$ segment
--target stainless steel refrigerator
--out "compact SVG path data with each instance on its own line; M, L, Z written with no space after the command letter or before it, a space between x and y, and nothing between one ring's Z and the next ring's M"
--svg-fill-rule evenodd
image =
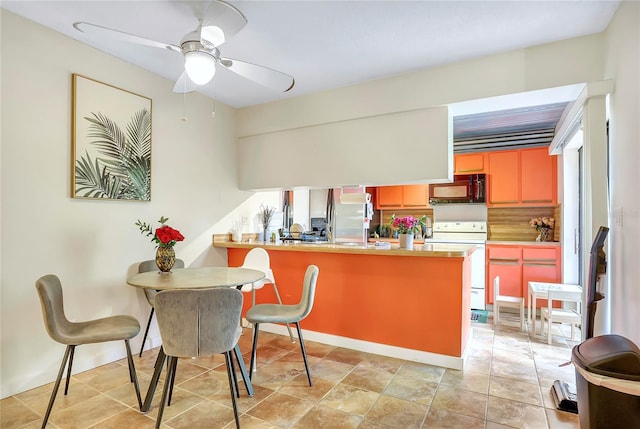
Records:
M341 243L366 244L368 240L368 234L369 224L373 214L373 209L370 200L371 195L365 192L363 187L361 193L349 188L350 192L343 190L334 189L334 204L332 220L333 221L332 234L332 242L339 244Z

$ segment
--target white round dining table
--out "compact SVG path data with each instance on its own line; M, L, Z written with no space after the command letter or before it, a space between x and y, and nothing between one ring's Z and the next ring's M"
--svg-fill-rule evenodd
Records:
M173 269L169 272L152 271L135 274L127 279L127 284L138 288L158 290L199 289L207 289L221 287L238 287L258 281L264 278L266 274L262 271L238 267L196 267L192 268ZM145 413L149 411L160 376L166 356L161 346L160 348L153 374L141 410ZM249 396L253 396L254 392L250 377L247 372L238 344L233 348Z
M266 276L263 271L237 267L196 267L194 268L187 268L175 269L166 273L154 271L139 273L132 276L127 279L127 283L132 286L140 288L159 290L178 289L205 289L219 287L230 287L253 283L260 280Z

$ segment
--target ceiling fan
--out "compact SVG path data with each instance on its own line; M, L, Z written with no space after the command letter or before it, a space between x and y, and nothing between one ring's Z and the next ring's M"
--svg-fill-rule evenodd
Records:
M241 12L230 4L220 0L213 0L208 6L204 17L198 18L198 25L195 30L186 34L178 45L153 40L99 25L86 22L77 22L73 24L75 29L92 36L117 39L125 42L171 50L182 53L185 61L185 69L174 85L173 91L179 93L191 92L211 81L218 65L223 67L251 81L280 92L286 92L293 88L295 81L293 77L285 73L266 67L239 60L221 57L218 47L231 37L237 33L247 24L247 20Z

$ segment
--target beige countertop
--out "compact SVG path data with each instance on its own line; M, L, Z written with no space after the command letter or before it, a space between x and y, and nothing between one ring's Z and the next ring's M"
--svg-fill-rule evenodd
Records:
M244 248L248 249L256 247L261 247L268 250L283 251L317 252L330 253L355 254L398 256L431 257L465 257L471 254L477 247L473 245L455 244L420 244L414 243L414 250L400 249L398 244L391 244L391 248L381 248L377 247L372 243L365 245L354 245L323 243L293 242L267 243L259 241L245 242L219 241L213 241L213 247L224 248Z
M487 240L486 245L516 245L520 246L524 245L529 246L561 246L561 242L547 242L525 241L499 241Z

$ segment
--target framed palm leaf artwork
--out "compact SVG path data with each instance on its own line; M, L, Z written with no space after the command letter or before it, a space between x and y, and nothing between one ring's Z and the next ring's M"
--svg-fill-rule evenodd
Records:
M71 197L78 198L144 201L151 201L151 99L77 74L73 74L72 97L73 101L72 116L72 164Z

